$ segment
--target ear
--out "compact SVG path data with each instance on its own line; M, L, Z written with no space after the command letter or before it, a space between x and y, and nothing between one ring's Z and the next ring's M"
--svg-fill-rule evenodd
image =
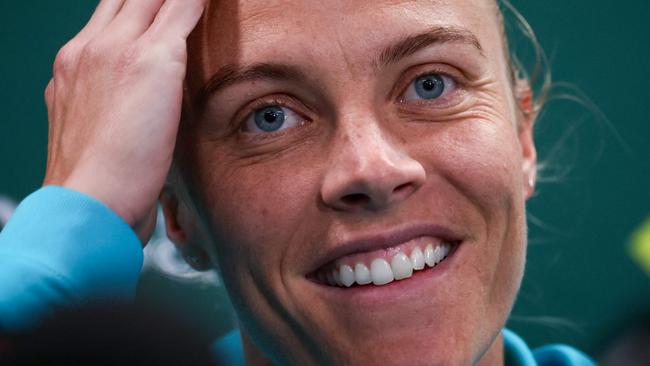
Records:
M197 227L197 222L192 212L186 204L180 200L178 195L172 187L165 185L159 198L162 207L167 235L169 239L173 242L176 248L182 255L186 262L195 270L202 271L212 269L210 257L200 244L200 236Z
M534 134L534 123L537 116L537 111L534 105L533 93L527 81L521 80L517 82L516 90L519 115L519 139L522 150L522 167L524 196L526 200L532 197L534 193L537 176L537 154L533 136Z

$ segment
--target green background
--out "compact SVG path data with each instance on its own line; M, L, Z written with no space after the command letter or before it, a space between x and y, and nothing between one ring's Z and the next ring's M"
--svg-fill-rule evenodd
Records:
M610 339L627 326L650 314L650 278L630 258L627 248L630 235L650 214L650 137L649 68L650 3L643 1L614 2L602 0L573 0L525 1L513 2L530 22L549 56L555 80L569 83L584 91L607 118L599 118L597 111L567 100L554 100L538 124L537 136L541 157L544 165L537 194L530 203L530 247L526 277L509 325L534 346L551 342L567 342L597 356L602 353ZM86 0L40 1L0 2L0 193L19 200L40 186L45 166L47 133L47 120L42 94L51 73L51 63L57 50L85 23L96 2ZM223 293L209 288L192 289L150 276L145 276L140 297L170 303L209 326L216 336L232 325Z

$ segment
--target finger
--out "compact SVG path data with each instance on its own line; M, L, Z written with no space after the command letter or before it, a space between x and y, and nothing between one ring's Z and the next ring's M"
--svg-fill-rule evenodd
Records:
M77 36L85 42L87 42L105 29L116 16L124 4L125 0L101 0L87 24L79 33Z
M161 39L172 37L179 37L186 38L196 26L202 15L207 2L206 0L167 0L156 17L155 21L147 32L151 37Z
M115 18L106 29L108 36L112 38L126 40L132 40L137 38L143 34L151 25L157 14L160 10L164 0L127 0Z

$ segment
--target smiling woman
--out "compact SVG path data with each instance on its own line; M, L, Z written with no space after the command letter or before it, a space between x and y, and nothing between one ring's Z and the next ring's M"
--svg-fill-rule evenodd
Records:
M239 317L246 364L329 365L502 365L506 361L534 365L533 355L517 337L503 329L522 279L526 250L525 202L533 194L536 175L536 152L531 129L538 109L529 83L511 62L498 5L493 1L207 1L202 19L203 1L103 0L86 28L60 52L47 94L51 132L46 184L61 186L44 188L22 204L22 212L3 233L4 246L28 256L15 242L40 241L45 236L24 232L31 218L29 207L47 203L73 211L44 232L59 233L46 245L69 250L91 232L109 232L86 254L48 262L58 273L73 273L71 282L84 297L125 295L134 287L138 261L132 228L144 243L151 233L156 196L161 195L168 235L196 270L218 268ZM5 288L15 313L32 320L40 307L70 296L68 290L25 299ZM537 361L589 366L590 361L576 351L559 347L540 351ZM2 272L10 278L29 270L12 261ZM104 251L111 252L102 266L90 265ZM42 260L43 248L27 253ZM0 320L19 325L7 312ZM81 224L73 223L76 212L83 212Z

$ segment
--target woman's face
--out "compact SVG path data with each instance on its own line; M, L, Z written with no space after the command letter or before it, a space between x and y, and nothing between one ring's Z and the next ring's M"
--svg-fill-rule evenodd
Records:
M532 191L535 157L530 122L518 118L495 4L491 0L415 1L311 1L254 0L213 2L191 40L187 106L176 155L188 194L177 218L184 236L174 235L178 245L205 251L220 270L241 322L249 358L256 359L259 349L274 361L297 364L412 365L462 365L501 358L500 332L509 313L522 276L526 245L525 200ZM445 247L450 248L446 259L431 268L443 256ZM336 275L344 285L328 284ZM383 284L396 276L406 278Z

